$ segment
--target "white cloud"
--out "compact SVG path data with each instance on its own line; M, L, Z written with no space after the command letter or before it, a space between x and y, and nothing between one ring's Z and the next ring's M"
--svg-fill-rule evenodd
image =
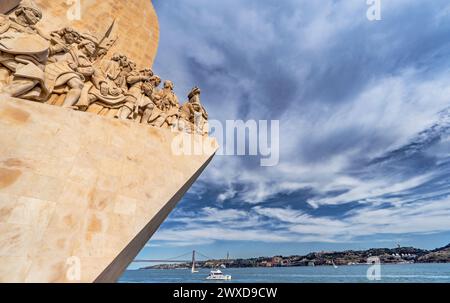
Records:
M356 241L359 236L372 236L378 234L420 234L444 232L450 230L450 196L439 200L430 201L426 203L418 202L391 208L380 209L373 207L360 208L352 211L343 218L315 217L298 210L279 208L267 208L256 206L250 212L246 212L208 208L196 215L192 214L184 219L180 218L171 221L184 224L177 227L159 231L152 241L160 241L167 246L188 246L213 243L215 241L232 241L289 242L299 243L306 242L349 242ZM204 225L205 222L214 224Z
M348 189L350 192L335 198L319 199L310 204L338 204L403 190L407 187L411 188L427 181L430 176L420 176L403 180L392 180L388 174L371 181L357 179L347 173L347 168L353 164L355 159L376 157L405 144L419 132L428 127L437 119L437 113L448 105L447 97L450 93L450 88L447 84L450 73L446 72L428 80L423 80L419 77L420 71L407 70L398 76L381 79L370 85L353 100L341 106L335 112L323 114L313 124L298 118L301 127L287 131L282 128L281 141L290 145L280 147L282 159L280 165L266 169L252 166L244 171L239 168L245 160L219 156L207 171L203 180L229 185L220 196L219 200L224 201L234 197L236 193L233 184L247 184L245 191L240 193L242 200L251 203L259 203L279 193L288 193L299 189L313 187L320 193L333 190ZM339 138L341 132L353 129L358 132L357 137L365 141L357 140L352 148L333 154L329 152L321 161L298 158L308 145L319 153L328 146L327 138ZM371 145L371 137L384 138L378 145ZM360 171L367 170L363 166Z

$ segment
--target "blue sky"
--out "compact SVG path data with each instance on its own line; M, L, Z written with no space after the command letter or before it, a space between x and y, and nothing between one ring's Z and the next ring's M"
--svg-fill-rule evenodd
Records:
M282 1L248 0L211 1L207 0L155 0L154 4L159 17L161 32L160 48L153 70L164 78L174 80L177 93L182 101L193 85L202 87L202 100L214 120L280 120L280 164L273 167L261 167L254 157L217 156L138 257L157 258L174 256L196 249L211 257L223 257L228 250L232 257L302 254L312 251L393 247L398 243L431 249L448 244L450 239L450 5L447 0L382 0L382 21L370 22L366 17L366 0L286 0Z

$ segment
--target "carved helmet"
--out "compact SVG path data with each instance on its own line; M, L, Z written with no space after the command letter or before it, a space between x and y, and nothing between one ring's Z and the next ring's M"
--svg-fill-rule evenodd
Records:
M18 7L19 11L21 9L29 9L33 11L41 20L42 16L42 11L38 6L33 0L22 0L19 5Z
M188 99L190 99L194 97L195 95L199 95L201 94L201 90L197 87L194 87L191 91L188 96Z
M158 87L161 82L161 78L159 76L155 75L154 75L150 78L149 82L158 83Z
M62 29L61 32L65 34L70 34L74 35L77 39L81 39L81 35L78 31L71 27L66 27Z
M154 75L153 70L150 68L145 68L143 69L142 69L138 72L142 75L149 77L153 77ZM137 64L133 62L135 65Z
M165 82L164 80L164 85L165 89L167 87L171 89L175 88L174 87L174 85L172 81L168 80L166 80Z
M53 37L56 36L60 38L61 38L64 36L69 34L73 36L76 43L77 43L81 42L82 38L81 34L76 30L73 28L69 27L65 27L61 29L56 31L51 32L51 36Z

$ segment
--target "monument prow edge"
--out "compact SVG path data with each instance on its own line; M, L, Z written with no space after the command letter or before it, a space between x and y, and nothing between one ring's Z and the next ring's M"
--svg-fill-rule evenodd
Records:
M144 228L127 246L117 257L100 275L94 282L99 283L107 283L116 282L117 280L126 269L128 266L134 259L142 248L146 245L148 241L167 217L187 191L197 179L203 171L210 163L214 156L213 154L203 165L170 200L152 219Z

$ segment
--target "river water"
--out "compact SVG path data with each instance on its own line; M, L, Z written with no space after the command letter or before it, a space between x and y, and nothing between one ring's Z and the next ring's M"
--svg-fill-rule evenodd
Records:
M238 268L222 269L223 273L232 276L231 282L218 282L221 283L372 283L376 282L389 283L406 283L411 282L422 283L450 283L450 264L396 264L394 265L381 265L379 273L381 280L377 281L370 281L367 277L367 271L370 269L368 265L358 265L340 266L336 268L332 266L300 267L256 268ZM206 277L210 270L206 269L199 269L198 273L192 274L189 269L164 270L148 269L150 270L129 270L124 273L119 282L124 283L207 283Z

